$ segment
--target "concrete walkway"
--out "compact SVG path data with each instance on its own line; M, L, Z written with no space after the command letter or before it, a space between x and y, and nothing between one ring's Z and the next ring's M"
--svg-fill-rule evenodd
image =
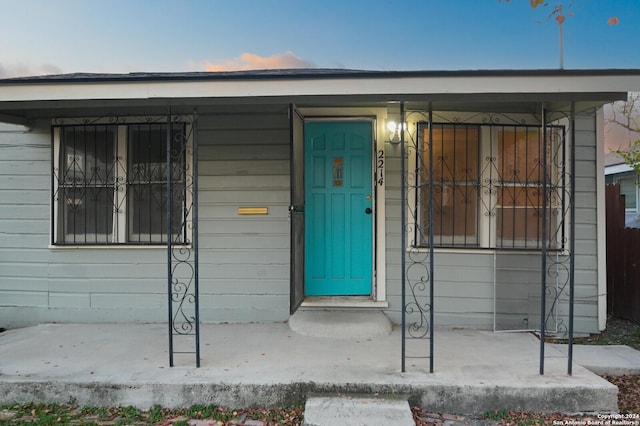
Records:
M640 374L640 352L630 347L623 345L574 345L574 362L597 374L620 375L636 375ZM550 345L555 349L564 354L568 353L568 349L567 345Z
M579 365L574 365L572 377L566 375L566 357L559 348L547 344L546 375L538 375L539 341L529 333L505 333L460 329L437 329L435 335L435 373L430 374L423 363L409 360L405 374L400 372L400 331L396 326L389 335L357 340L311 337L294 333L286 323L203 325L201 329L201 369L194 368L194 356L177 358L176 367L170 368L168 364L166 325L156 324L47 324L0 333L0 402L32 401L100 406L132 405L146 409L157 403L168 408L196 404L214 404L237 408L286 406L303 403L309 395L351 395L400 397L431 411L471 415L500 409L542 412L609 412L617 410L617 388ZM423 351L428 354L428 342L421 342Z

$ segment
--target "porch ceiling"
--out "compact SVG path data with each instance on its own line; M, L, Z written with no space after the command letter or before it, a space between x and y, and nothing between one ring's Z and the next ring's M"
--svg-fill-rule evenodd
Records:
M404 102L407 110L428 110L430 102L432 110L504 113L540 113L543 103L547 110L564 113L571 112L571 101L576 101L576 112L619 100L626 99L627 93L621 93L555 94L539 94L531 96L521 94L507 96L503 94L433 96L429 95L341 96L294 96L286 97L200 98L147 99L40 101L0 102L0 122L28 125L40 120L47 120L59 117L97 117L119 115L164 115L171 109L172 114L191 114L195 109L201 114L226 114L236 112L273 112L286 109L289 104L294 104L300 107L365 108L383 107L392 109Z

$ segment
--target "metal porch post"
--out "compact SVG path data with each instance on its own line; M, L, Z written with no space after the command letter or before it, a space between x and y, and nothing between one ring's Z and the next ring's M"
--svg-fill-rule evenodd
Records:
M540 320L540 347L539 374L544 376L545 347L546 329L546 323L545 319L546 313L546 286L547 252L548 246L547 242L548 234L547 225L548 217L547 212L548 196L547 192L548 186L547 165L547 151L546 110L543 102L541 110L542 124L542 142L543 146L542 161L542 175L543 179L542 184L542 243L541 252L542 256L541 261L541 291L540 295L541 299Z
M429 355L430 367L430 373L434 373L434 338L433 334L434 330L434 245L433 217L434 213L434 185L433 181L434 177L433 168L434 168L433 153L433 116L432 103L429 102L428 120L429 138L429 199L428 203L429 215L429 233L428 237L429 243L429 273L430 277L429 282L429 296L430 312L429 331L430 351Z
M401 207L400 211L401 217L401 295L402 302L401 323L402 330L401 343L401 371L405 373L406 347L406 241L407 223L406 192L407 188L406 175L406 166L405 161L406 157L405 134L402 130L400 140L400 175L401 185L400 192ZM400 125L402 126L404 122L404 102L401 102L400 107L401 122Z
M198 256L198 165L197 116L195 111L190 121L192 125L186 126L183 120L178 124L188 131L179 133L174 132L174 119L170 109L167 121L166 159L167 165L166 185L167 221L168 316L169 340L169 365L174 367L174 354L195 354L195 365L200 368L199 283ZM179 210L180 218L175 217Z
M555 321L555 331L568 333L568 357L567 374L572 375L573 350L575 282L575 173L576 163L575 154L576 150L575 141L575 100L571 104L570 115L563 115L569 121L569 135L563 130L558 147L552 148L554 141L548 130L556 126L547 126L549 115L544 104L542 106L542 133L543 149L541 162L542 166L542 207L541 217L542 221L540 311L540 366L539 371L542 376L545 372L545 344L547 327L551 321ZM569 306L568 319L568 328L559 318L559 307L564 297L567 297ZM558 222L554 224L553 217L557 217ZM570 146L566 146L568 138ZM561 208L555 204L560 203ZM551 177L551 172L556 177Z
M172 133L171 128L171 108L169 108L167 123L166 146L166 158L167 164L166 179L167 221L167 236L167 277L168 281L167 294L168 298L167 302L168 312L168 332L169 354L169 363L170 367L174 367L174 353L173 330L173 290L172 237L172 223L173 217L172 213L173 205L172 200L173 196L172 181L172 172L171 137Z
M434 373L434 342L433 338L434 326L434 283L433 279L434 271L433 199L434 184L433 179L433 157L432 142L433 138L432 119L432 105L429 101L428 123L429 145L428 167L424 162L424 140L420 135L424 121L416 124L417 132L415 140L410 136L408 141L405 133L406 114L404 102L400 104L401 121L400 125L401 189L401 272L402 298L402 372L406 371L406 358L429 358L429 372ZM428 356L420 345L415 349L417 353L407 354L406 341L423 341L429 339ZM415 163L412 170L408 170L406 166L411 151L415 154ZM414 239L407 245L407 234L411 231ZM415 144L410 147L405 146L409 140ZM426 208L428 220L422 212ZM407 195L412 190L413 198ZM413 221L407 220L410 214ZM426 176L425 166L429 169ZM425 196L425 184L428 190ZM423 231L428 228L428 235ZM427 247L422 247L426 240ZM423 293L429 291L428 297Z
M575 185L575 167L576 163L575 156L576 152L575 145L575 100L571 105L570 129L571 134L570 139L571 143L570 150L570 203L569 248L570 252L569 279L569 320L568 343L568 359L567 374L572 376L573 344L574 322L574 299L575 277Z

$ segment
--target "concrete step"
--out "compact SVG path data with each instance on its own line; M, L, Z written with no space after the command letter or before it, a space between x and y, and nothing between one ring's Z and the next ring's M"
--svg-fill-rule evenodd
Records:
M365 339L389 335L392 330L392 324L388 317L381 311L353 310L299 310L289 318L289 325L292 330L301 335L313 337L321 337L350 340L359 339Z
M304 426L386 426L390 425L399 426L415 426L408 400L381 398L346 396L339 397L312 397L308 398L305 405Z

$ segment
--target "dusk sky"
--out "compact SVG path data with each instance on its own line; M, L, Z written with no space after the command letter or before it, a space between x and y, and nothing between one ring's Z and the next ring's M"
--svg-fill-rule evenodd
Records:
M536 69L559 67L559 39L557 22L547 18L557 1L549 0L549 6L532 9L528 0L375 0L359 1L337 0L0 0L0 77L80 72L115 73L142 72L168 72L307 67L385 70ZM565 12L569 12L564 25L564 67L568 69L599 68L640 68L640 0L564 0ZM619 25L608 25L610 17L618 17Z

